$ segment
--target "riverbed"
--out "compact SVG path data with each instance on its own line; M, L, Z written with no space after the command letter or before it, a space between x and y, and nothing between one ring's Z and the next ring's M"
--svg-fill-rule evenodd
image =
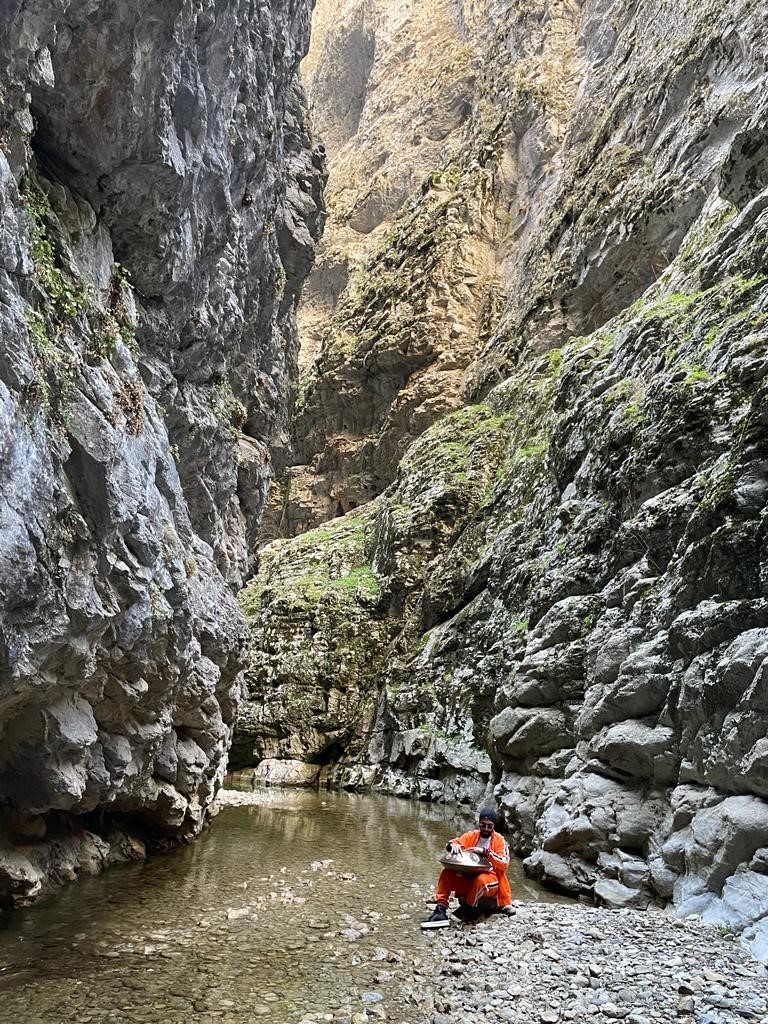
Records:
M31 909L0 915L0 1024L183 1024L194 1018L196 1024L297 1023L312 1013L350 1020L357 1014L407 1024L422 1024L424 1018L403 978L403 964L410 978L434 953L436 937L418 930L438 868L436 857L446 839L470 824L454 810L383 797L267 789L252 794L250 806L226 806L196 843L171 854L153 856L143 864L117 867L97 878L83 878ZM515 900L553 900L522 875L518 862L512 861L511 878Z

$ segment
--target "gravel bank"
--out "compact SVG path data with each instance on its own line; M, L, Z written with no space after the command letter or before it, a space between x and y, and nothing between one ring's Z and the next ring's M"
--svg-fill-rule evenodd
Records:
M680 1024L768 1024L768 967L758 963L736 938L694 918L679 920L661 911L609 910L578 904L517 902L514 918L492 918L474 926L458 926L422 934L423 945L404 957L395 954L374 977L371 989L356 997L357 1007L340 1006L307 1014L306 1024L387 1021L399 1024L551 1024L572 1021L581 1024L676 1022ZM415 895L418 909L403 908L402 928L415 930L428 909L422 902L430 893L421 889ZM220 806L262 803L266 793L223 791L217 797ZM353 959L365 964L367 952L352 941ZM393 1000L392 983L401 998ZM279 800L279 789L267 794Z
M624 910L612 911L577 905L517 905L515 918L490 920L475 926L459 926L433 933L431 938L438 960L431 1004L424 1020L430 1024L556 1024L561 1021L592 1022L622 1020L629 1024L676 1021L680 1024L727 1024L747 1021L768 1022L768 969L754 961L735 939L695 920L677 920L661 913Z

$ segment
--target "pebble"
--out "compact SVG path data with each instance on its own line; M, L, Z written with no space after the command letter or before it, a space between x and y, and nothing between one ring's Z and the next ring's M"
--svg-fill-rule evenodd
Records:
M515 903L516 915L511 918L492 918L473 926L441 931L439 947L432 943L433 962L426 961L424 972L431 986L424 991L424 1006L433 1005L424 1024L484 1024L499 1021L509 1024L608 1024L613 1021L629 1024L742 1024L747 1020L768 1022L768 970L755 962L745 948L724 939L717 930L696 919L672 920L663 913L599 909L580 905Z

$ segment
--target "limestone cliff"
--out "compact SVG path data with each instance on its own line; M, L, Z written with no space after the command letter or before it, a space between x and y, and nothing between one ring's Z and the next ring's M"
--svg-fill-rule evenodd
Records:
M143 839L162 842L187 838L200 830L223 772L237 703L246 632L232 592L245 574L267 486L271 448L282 446L283 412L298 353L293 311L321 224L322 159L312 145L296 71L308 39L309 0L272 4L258 0L7 0L0 7L0 359L0 905L28 903L52 884L141 852Z
M459 4L458 29L481 57L460 146L422 184L336 305L294 420L297 445L307 445L309 484L333 515L336 494L345 516L267 550L265 571L245 593L257 649L249 680L249 743L258 757L308 763L337 781L430 798L474 800L491 787L529 871L549 884L619 906L669 901L739 930L758 955L768 955L767 588L765 560L768 499L768 118L765 38L761 6L752 0L721 3L501 2ZM446 404L465 407L439 420L393 414L451 330L452 306L467 296L445 274L456 253L481 232L484 274L497 282L478 313ZM309 703L293 702L287 652L301 652ZM284 741L269 726L280 703ZM403 458L397 448L419 434Z
M303 368L297 396L288 464L270 498L262 539L295 535L376 496L390 483L407 445L441 416L460 405L464 376L497 297L493 216L487 193L490 180L485 140L468 143L468 121L481 65L482 47L457 12L454 0L394 3L389 0L319 0L314 17L312 48L303 66L315 127L329 149L328 224L300 311Z

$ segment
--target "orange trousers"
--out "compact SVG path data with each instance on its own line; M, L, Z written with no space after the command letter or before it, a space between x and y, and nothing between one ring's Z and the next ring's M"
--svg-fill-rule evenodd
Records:
M438 905L448 906L450 895L453 891L460 901L475 908L482 899L492 899L496 904L499 884L496 874L491 872L487 872L475 875L463 874L447 868L441 871L437 883L435 894L435 898Z

